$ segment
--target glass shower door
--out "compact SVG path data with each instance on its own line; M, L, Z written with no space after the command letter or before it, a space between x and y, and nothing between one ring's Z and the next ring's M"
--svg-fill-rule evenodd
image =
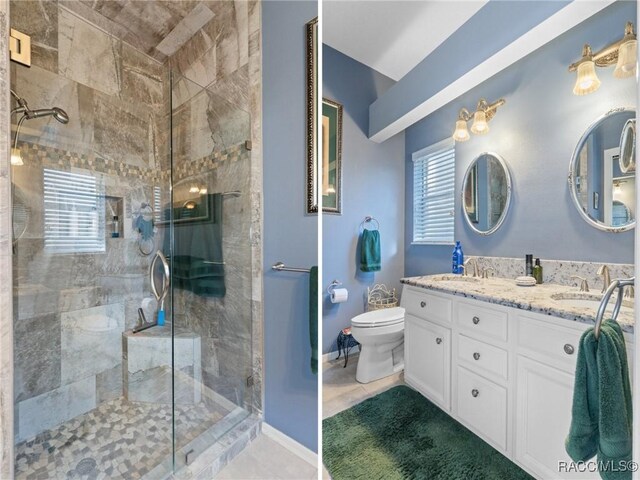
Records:
M171 217L171 254L172 316L174 344L173 361L175 444L175 464L178 471L218 442L220 438L250 414L252 385L251 291L250 198L250 119L246 97L237 93L249 91L240 84L215 83L208 88L201 87L184 77L174 74L172 80L172 202L170 208L165 207L164 215ZM237 82L247 81L245 77L238 77Z

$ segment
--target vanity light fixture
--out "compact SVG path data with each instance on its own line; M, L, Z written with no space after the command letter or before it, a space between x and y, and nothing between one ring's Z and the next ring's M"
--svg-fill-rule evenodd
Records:
M471 132L477 135L483 135L489 132L489 121L494 117L498 107L502 106L507 101L500 99L490 104L482 97L478 102L476 111L472 114L464 107L460 111L453 135L453 139L458 142L463 142L469 140L470 136L467 127L467 122L473 119L471 127Z
M601 83L597 76L595 67L607 67L615 65L613 75L617 78L626 78L635 76L637 69L637 39L632 22L626 22L624 37L620 40L609 45L594 53L588 43L584 45L581 59L569 66L569 72L577 72L577 76L573 91L574 95L585 95L594 92L599 88Z
M22 158L20 149L16 148L11 148L11 153L10 162L12 166L20 166L24 165L24 163Z
M200 189L198 186L194 185L190 187L189 192L190 193L197 193L201 190Z

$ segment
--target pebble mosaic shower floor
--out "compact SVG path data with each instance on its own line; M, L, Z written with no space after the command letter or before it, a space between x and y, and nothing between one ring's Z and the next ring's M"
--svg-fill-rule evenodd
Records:
M102 404L94 410L42 433L34 438L16 445L15 480L112 479L140 479L172 454L172 415L171 406L127 401L122 397ZM195 405L176 405L176 431L180 446L184 446L221 420L229 412L222 407L201 404Z

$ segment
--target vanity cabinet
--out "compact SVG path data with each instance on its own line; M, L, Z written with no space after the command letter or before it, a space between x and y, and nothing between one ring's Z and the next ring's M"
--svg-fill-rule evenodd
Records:
M450 330L423 319L407 314L405 318L405 381L446 411L450 410L451 344Z
M571 462L565 451L564 444L570 425L574 378L573 374L544 364L520 355L517 368L516 433L516 445L515 458L523 467L538 478L551 479L599 479L598 473L575 473L559 472L559 462Z
M598 472L559 472L559 462L570 462L564 446L571 419L575 365L580 337L591 325L460 296L404 285L402 303L407 310L405 320L405 381L503 454L539 479L598 479ZM632 366L633 336L625 334L630 367ZM434 314L429 310L428 305L435 306Z

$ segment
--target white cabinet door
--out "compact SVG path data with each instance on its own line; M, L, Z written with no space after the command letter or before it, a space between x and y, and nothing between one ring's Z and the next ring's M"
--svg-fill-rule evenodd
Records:
M563 462L568 465L571 460L565 450L565 439L569 431L573 393L574 375L519 355L517 361L516 436L516 460L537 477L543 479L600 479L598 473L566 471L561 468Z
M447 411L450 409L450 395L451 361L450 353L451 345L451 331L447 329L411 315L406 315L405 320L405 379L407 383L417 389L432 401Z

